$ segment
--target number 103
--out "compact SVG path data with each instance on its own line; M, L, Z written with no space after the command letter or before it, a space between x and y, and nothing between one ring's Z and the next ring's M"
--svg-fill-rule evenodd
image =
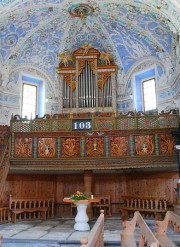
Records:
M77 129L82 130L88 129L88 130L92 128L92 125L90 121L85 122L81 121L83 122L74 122L73 125L73 129L75 130L79 130Z

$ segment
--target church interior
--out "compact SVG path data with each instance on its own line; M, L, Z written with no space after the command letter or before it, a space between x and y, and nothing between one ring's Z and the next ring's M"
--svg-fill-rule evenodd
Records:
M180 124L179 110L180 106L180 0L174 0L98 0L81 0L74 1L66 0L6 0L0 2L0 156L0 206L9 210L17 198L23 200L37 198L46 200L53 208L48 209L48 215L56 217L69 217L74 215L76 209L72 204L64 202L64 198L71 197L76 191L85 192L90 196L106 198L108 206L105 215L110 218L112 215L125 216L122 210L125 199L131 198L142 199L154 198L165 201L167 208L180 214L179 204L180 200ZM95 204L90 213L90 217L96 217L99 212ZM14 213L11 219L21 220L21 215ZM8 213L4 220L9 220Z

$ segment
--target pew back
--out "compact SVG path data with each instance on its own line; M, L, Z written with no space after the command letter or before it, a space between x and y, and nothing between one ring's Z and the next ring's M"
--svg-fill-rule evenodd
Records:
M83 238L80 240L81 246L82 247L100 247L104 246L104 214L104 210L101 210L101 213L92 229L89 234L87 238Z
M99 215L101 209L104 210L104 214L110 216L111 216L111 200L110 195L107 195L99 196L98 195L94 197L99 198L99 202L93 203L92 202L92 206L93 214L95 215Z
M155 232L156 237L162 246L174 247L176 246L169 237L168 234L168 229L169 227L173 227L174 231L174 235L175 234L178 232L180 232L180 216L168 210L163 221L157 221L155 222L156 228L156 234Z
M9 205L9 220L12 220L12 218L15 224L16 220L16 219L21 220L26 220L37 219L44 218L42 219L50 218L54 216L54 199L53 197L47 198L15 198L11 195L10 194Z
M122 220L126 220L129 218L130 214L130 213L134 213L135 211L139 211L146 215L146 217L148 216L152 218L152 216L154 216L156 220L161 219L162 219L162 216L166 213L167 209L167 202L165 199L149 197L133 197L125 196L123 197L124 201L124 205L120 207L121 212L122 216Z
M140 228L140 232L139 247L149 246L150 247L159 247L160 245L158 240L152 232L144 220L141 215L138 211L136 211L132 220L130 221L125 221L123 222L123 226L125 227L124 231L121 234L121 246L124 247L137 247L135 239L135 234L134 234L136 226L137 226Z
M0 223L3 223L8 222L8 216L9 208L7 207L0 207Z

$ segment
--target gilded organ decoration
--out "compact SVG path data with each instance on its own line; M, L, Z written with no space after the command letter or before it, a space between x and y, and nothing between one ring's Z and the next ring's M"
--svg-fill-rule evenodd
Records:
M129 146L128 137L110 137L110 155L113 156L120 156L129 155Z
M73 80L74 76L73 74L68 74L70 75L64 75L63 78L64 80L71 89L73 91L76 87L76 81Z
M95 75L96 66L95 65L95 60L89 60L89 62L91 69Z
M38 157L47 157L45 158L55 157L56 150L55 145L56 138L39 138L38 141Z
M78 76L80 76L82 72L85 67L85 60L79 60L78 63Z
M89 157L95 157L104 156L104 137L88 137L90 138L86 138L86 156Z
M69 62L72 61L72 57L71 57L69 52L65 51L65 52L61 54L58 54L58 57L62 58L61 59L62 66L63 64L65 67L69 66Z
M88 42L84 42L84 44L80 47L84 50L82 55L84 56L87 55L87 54L92 47Z
M100 55L100 58L99 58L102 64L103 62L107 65L110 65L111 63L112 55L110 53L106 52L102 52Z
M14 157L18 157L25 158L23 157L29 158L27 157L31 158L32 156L32 138L15 138L14 147Z
M143 136L136 136L135 139L135 150L137 155L153 155L154 153L154 136L150 135L145 135Z
M56 70L59 76L60 92L59 98L61 98L60 107L62 107L63 113L78 112L93 112L97 111L102 112L116 112L116 79L117 67L114 63L112 55L107 51L100 51L94 48L86 41L81 47L70 54L66 52L57 55L61 58L61 62Z
M111 75L111 73L110 72L106 72L106 73L99 74L98 81L98 86L102 91L104 86L104 85L107 81L108 79Z
M62 138L62 156L63 158L68 157L79 157L80 155L80 142L79 138Z
M173 154L174 152L174 154L178 151L173 147L176 145L175 138L176 137L174 137L170 134L161 134L160 136L160 140L161 154L165 155L168 154Z
M78 63L78 76L80 76L87 65L88 64L90 68L91 69L93 74L95 74L95 61L91 59L88 59L88 61L83 60L79 60Z

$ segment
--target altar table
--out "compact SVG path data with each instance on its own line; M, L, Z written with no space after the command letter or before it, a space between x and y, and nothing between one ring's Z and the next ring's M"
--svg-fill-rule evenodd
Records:
M74 229L78 231L86 231L90 230L90 227L88 223L89 219L86 211L88 204L92 203L93 202L98 202L101 200L98 198L96 198L84 200L80 200L76 201L68 198L64 198L63 201L63 202L70 203L74 203L77 207L77 214L75 218L75 222Z

